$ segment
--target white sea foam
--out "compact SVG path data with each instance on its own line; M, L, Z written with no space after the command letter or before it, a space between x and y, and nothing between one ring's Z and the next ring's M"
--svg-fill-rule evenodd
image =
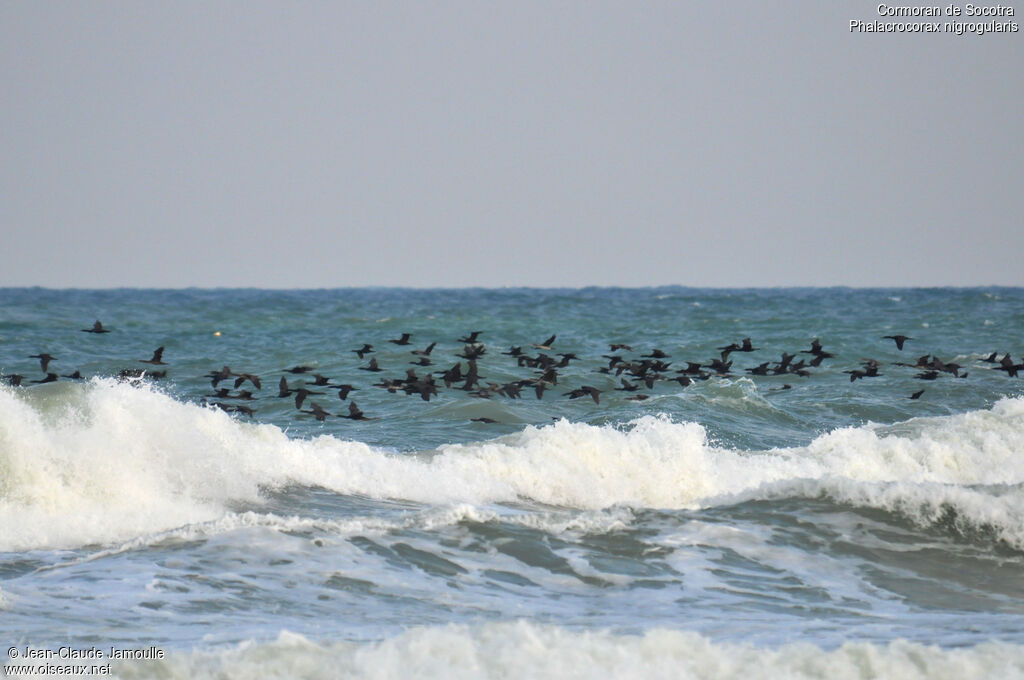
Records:
M565 678L720 679L739 678L743 680L893 678L915 679L1024 678L1024 648L1006 643L985 643L972 648L946 649L899 640L883 645L853 642L830 651L805 643L764 649L744 644L716 643L694 632L652 630L641 636L618 635L602 631L575 632L565 628L521 622L411 629L391 639L369 643L342 642L318 643L301 635L285 632L269 643L245 643L229 649L172 653L160 661L114 663L114 675L124 678L240 678L263 677L314 678Z
M987 410L946 417L914 420L894 426L845 428L819 437L805 447L745 452L713 446L701 425L647 416L623 428L559 422L486 442L450 446L424 454L396 454L325 435L312 440L292 440L276 426L241 423L218 411L186 404L153 390L97 380L83 387L71 386L56 406L12 389L0 389L0 550L62 548L95 543L111 545L180 527L226 520L234 503L261 501L261 490L290 484L319 485L341 493L400 499L432 505L474 507L523 500L584 510L618 507L695 508L740 500L795 495L828 495L842 502L893 510L925 523L947 519L951 508L960 524L991 529L1014 545L1024 548L1024 400L1004 399Z

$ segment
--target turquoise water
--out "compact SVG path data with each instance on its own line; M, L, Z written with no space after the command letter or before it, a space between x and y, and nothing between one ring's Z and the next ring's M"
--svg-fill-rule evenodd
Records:
M18 645L158 645L171 655L183 677L215 673L230 655L263 648L294 664L366 653L406 659L407 645L428 644L462 671L454 649L501 650L519 657L528 638L561 639L565 653L592 655L608 644L648 661L654 652L635 643L664 633L668 651L706 642L711 656L734 657L736 644L761 661L792 643L810 643L823 659L847 642L867 644L884 657L899 645L929 645L940 666L948 649L967 648L979 664L993 654L1020 664L1024 605L1024 383L982 360L994 352L1023 363L1024 289L726 290L654 289L57 291L19 288L0 291L0 373L24 375L23 387L0 387L0 633ZM542 373L503 353L518 345L527 356L575 354L539 400L528 382L519 399L443 386L427 401L373 384L466 364L464 335L481 330L480 386L534 380ZM322 422L277 393L281 376L296 390L315 373L355 387L345 400L325 386L306 398L331 414ZM683 385L673 380L689 361L707 365L726 346L750 337L756 352L731 352L732 371ZM807 362L815 337L832 356L803 374L752 375L747 370L790 353ZM609 364L608 354L635 362L656 348L669 356L652 387ZM207 375L225 366L261 377L262 390L246 384L218 398ZM923 381L914 365L924 354L961 367ZM49 371L87 378L39 385L39 352L55 356ZM159 380L115 380L122 369L167 370ZM597 388L600 402L565 395L582 386ZM434 342L430 367L414 366L417 351ZM249 405L254 414L225 413L210 403ZM880 376L849 380L871 358ZM371 420L340 418L353 400ZM902 352L882 335L910 335ZM142 364L162 345L164 365ZM365 342L376 350L362 359L351 351ZM98 318L111 333L83 333ZM624 377L641 389L617 392ZM241 389L254 392L253 400L231 399ZM373 356L382 371L364 371ZM551 350L536 348L554 334ZM404 332L412 344L392 344Z

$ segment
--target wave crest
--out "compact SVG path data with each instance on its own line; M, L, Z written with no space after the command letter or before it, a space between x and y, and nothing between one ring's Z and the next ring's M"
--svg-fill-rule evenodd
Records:
M183 403L152 389L126 386L107 379L66 387L59 399L27 396L9 388L0 392L0 550L46 549L126 541L134 537L224 517L237 503L260 503L262 490L295 484L324 487L338 492L432 504L485 504L523 501L580 509L600 509L618 505L682 509L785 495L829 495L840 501L899 512L924 523L942 523L944 507L952 507L960 520L974 527L997 527L999 536L1023 548L1024 494L1014 486L1024 482L1024 399L1004 399L991 409L938 418L918 419L887 427L868 426L842 429L818 437L806 447L742 452L712 445L703 426L646 415L625 427L597 426L562 421L485 442L445 446L434 452L398 454L329 436L306 440L291 439L276 426L241 423L219 411Z

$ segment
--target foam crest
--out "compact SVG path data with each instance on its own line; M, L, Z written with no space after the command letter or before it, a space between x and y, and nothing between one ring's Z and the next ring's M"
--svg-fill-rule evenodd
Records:
M959 680L966 677L1024 677L1024 651L1020 646L994 642L963 649L945 649L898 640L885 645L847 643L835 650L825 650L810 644L791 644L772 649L743 644L716 643L694 632L652 630L641 636L619 635L602 631L575 632L561 627L521 622L412 629L388 640L368 643L317 643L297 634L284 632L272 643L245 643L230 649L171 654L162 661L115 664L115 672L125 677L196 678L292 677L297 678L479 678L483 677L664 679L733 678L748 680L786 678L919 678Z
M339 493L398 499L431 505L477 506L524 501L589 511L622 506L683 509L786 494L830 494L846 502L885 508L931 523L950 505L971 524L1007 527L1024 517L1021 492L998 494L983 485L1024 485L1024 399L1005 399L990 409L946 417L914 420L894 426L847 428L822 435L805 447L745 452L714 446L701 425L645 416L625 427L597 426L562 421L486 442L443 447L434 453L397 454L329 436L295 441L275 426L242 423L217 410L184 403L149 388L98 380L39 397L0 388L0 550L44 549L119 543L162 531L222 519L239 503L260 503L262 490L295 484L328 488Z

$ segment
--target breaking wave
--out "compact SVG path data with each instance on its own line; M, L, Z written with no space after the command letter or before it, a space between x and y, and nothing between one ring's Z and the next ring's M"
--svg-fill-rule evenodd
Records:
M484 442L446 446L431 452L395 453L331 436L293 440L277 426L241 423L220 411L182 402L157 391L98 379L86 385L61 385L53 390L0 389L0 550L51 549L124 542L140 536L223 519L240 503L260 504L267 490L295 485L320 486L337 492L435 505L481 505L524 501L584 510L624 506L643 508L698 508L760 498L827 496L844 503L893 511L925 525L945 522L988 530L1015 547L1024 549L1024 399L1002 399L990 409L943 417L916 419L895 425L844 428L819 436L806 446L746 452L714 445L701 425L648 415L624 426L598 426L562 421Z

